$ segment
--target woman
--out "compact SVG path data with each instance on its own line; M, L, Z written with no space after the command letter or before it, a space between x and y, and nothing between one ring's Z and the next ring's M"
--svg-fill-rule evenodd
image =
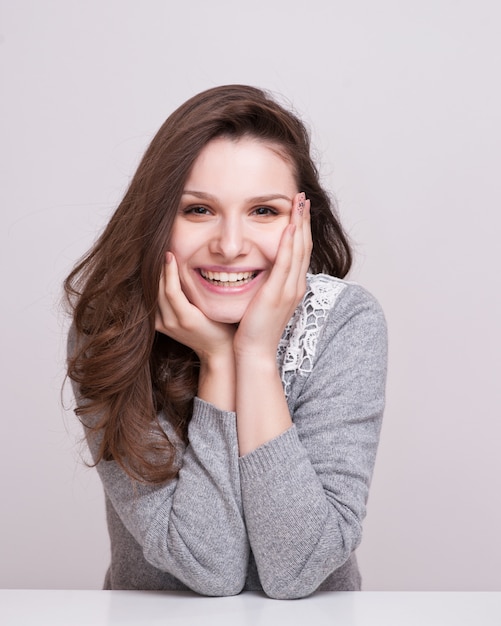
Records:
M112 556L105 583L107 589L190 589L205 595L232 595L244 590L262 590L274 598L298 598L320 589L353 590L361 587L354 551L359 543L383 411L386 362L386 334L383 316L377 302L359 286L342 281L352 262L349 246L310 158L308 134L300 121L258 89L238 85L213 88L188 100L166 120L148 148L122 202L94 247L68 277L64 287L74 307L68 366L90 449L104 486Z

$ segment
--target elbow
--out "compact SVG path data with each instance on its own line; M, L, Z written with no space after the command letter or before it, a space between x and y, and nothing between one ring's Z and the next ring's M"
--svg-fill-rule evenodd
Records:
M261 580L261 584L264 592L269 598L279 600L291 600L304 598L315 592L322 582L318 576L318 572L305 572L295 577L279 578L277 577L265 579L264 576Z
M262 577L261 582L264 593L271 599L282 600L293 600L307 597L314 593L320 586L325 578L332 572L328 571L325 575L326 568L321 566L313 569L305 568L300 572L295 575L289 574L289 576Z
M318 586L318 584L310 588L305 586L298 587L293 584L291 585L263 585L263 591L269 598L279 600L292 600L304 598L315 592Z
M189 572L185 569L179 572L179 578L193 591L201 595L215 597L224 597L238 595L243 591L247 576L247 559L238 559L236 558L232 561L221 562L217 564L211 563L209 567L202 567Z
M331 584L340 589L346 584L346 591L353 587L352 577L359 578L352 569L357 565L350 557L361 541L361 528L357 524L351 533L346 533L329 543L331 545L318 545L319 550L310 555L308 559L296 568L291 568L287 575L263 576L261 580L263 590L268 597L281 600L290 600L308 597L321 587L327 589L331 588ZM336 582L327 580L332 576L336 577ZM326 588L322 583L327 583Z
M216 564L212 563L210 567L204 569L198 572L196 579L187 582L188 586L196 592L206 596L219 597L224 597L238 595L243 591L247 576L247 568L248 558L240 558L236 557L231 560L227 559L221 561Z
M152 566L173 576L194 592L206 596L220 597L237 595L243 590L247 575L248 551L248 545L244 540L230 553L224 553L216 548L201 554L194 549L190 549L185 543L178 542L177 544L168 546L166 542L159 543L158 541L143 548L143 556Z
M215 568L196 567L190 569L185 565L177 568L167 567L165 563L161 562L157 560L148 562L154 567L175 577L187 587L195 593L205 596L221 597L237 595L243 590L246 579L246 571L239 568L231 567L227 567L225 571L221 570L216 571Z
M211 575L203 581L195 583L189 584L190 588L201 595L215 597L224 597L237 595L241 593L244 587L246 575L233 577L227 576L217 576Z
M204 596L217 597L222 597L238 595L243 590L246 579L246 572L240 568L228 567L225 571L212 568L209 569L201 568L196 571L189 572L185 570L178 571L176 577L194 592Z
M287 579L262 581L263 592L270 598L280 600L292 600L305 598L315 593L330 576L339 568L343 569L343 565L338 562L333 566L326 563L323 567L321 566L312 570L305 570L298 575Z

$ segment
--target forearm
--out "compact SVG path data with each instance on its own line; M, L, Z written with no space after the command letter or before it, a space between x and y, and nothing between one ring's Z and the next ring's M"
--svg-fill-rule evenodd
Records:
M194 590L207 595L230 595L241 591L246 577L249 546L243 517L238 468L238 455L235 431L235 415L196 400L196 411L189 429L190 444L186 449L175 492L170 503L166 501L155 517L155 522L151 524L145 547L145 554L153 564L162 569L166 567L177 577Z
M292 421L284 394L275 358L260 358L255 355L237 356L236 373L236 402L238 443L240 456L244 456L284 432L291 427Z
M360 542L361 528L377 446L384 402L384 388L386 365L386 336L384 319L377 304L360 289L353 287L343 293L337 306L327 318L323 309L325 298L316 300L315 318L324 326L309 329L307 348L299 361L294 350L288 355L294 366L293 378L288 378L288 403L295 425L239 459L244 515L250 542L264 590L270 596L284 598L302 597L314 591L326 577L343 564ZM300 345L306 325L295 319L289 340L291 346ZM292 336L296 328L301 337ZM269 412L264 414L273 419Z
M209 403L222 410L234 412L236 408L236 383L235 362L233 351L232 350L201 361L198 389L198 397L204 401Z
M190 443L185 449L178 478L159 486L135 484L115 462L100 462L98 468L105 490L123 524L142 548L145 559L153 566L176 577L193 590L206 595L230 595L240 592L245 581L249 548L243 516L238 468L238 455L234 414L220 411L196 398L194 415L190 423L189 435Z
M255 451L240 459L240 470L246 527L262 585L266 594L272 597L287 599L307 596L317 589L326 577L343 564L358 545L361 535L360 523L339 494L327 492L298 437L297 429L293 427Z

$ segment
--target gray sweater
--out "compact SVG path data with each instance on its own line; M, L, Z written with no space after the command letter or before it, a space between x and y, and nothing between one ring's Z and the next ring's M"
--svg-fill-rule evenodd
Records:
M387 341L384 317L375 299L359 286L324 275L308 275L308 290L285 330L276 356L293 422L291 429L239 459L235 413L222 411L196 397L189 429L189 446L178 442L168 422L160 414L161 426L176 444L182 465L177 478L161 486L147 486L133 482L114 462L101 461L97 467L105 492L108 526L111 542L111 563L105 581L106 589L177 590L190 589L205 595L223 596L236 594L243 590L262 590L273 598L299 598L320 590L360 590L360 577L354 552L361 539L361 529L376 452L384 403ZM91 453L95 454L96 442L88 438Z

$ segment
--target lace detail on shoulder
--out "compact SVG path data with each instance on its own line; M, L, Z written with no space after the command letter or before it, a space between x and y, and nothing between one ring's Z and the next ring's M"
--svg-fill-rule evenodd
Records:
M298 306L285 328L277 349L277 359L286 398L288 397L293 379L299 374L311 372L319 335L325 321L337 298L347 285L340 280L324 274L309 275L307 277L307 290L302 301Z

